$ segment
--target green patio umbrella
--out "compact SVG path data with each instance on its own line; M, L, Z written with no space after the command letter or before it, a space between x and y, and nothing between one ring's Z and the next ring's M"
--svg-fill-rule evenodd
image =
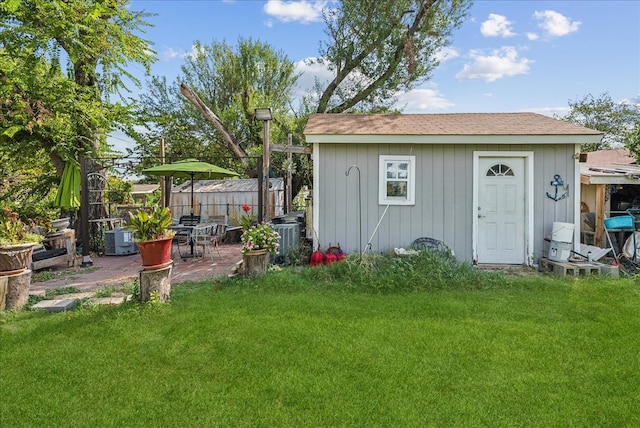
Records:
M78 162L74 160L66 160L62 176L54 202L54 206L70 211L75 211L80 205L80 180L81 182L80 166Z
M233 171L205 162L199 161L196 159L185 159L171 163L159 165L145 169L141 172L150 175L170 177L190 178L191 182L191 215L193 215L194 199L193 182L197 179L212 179L239 176L239 174Z

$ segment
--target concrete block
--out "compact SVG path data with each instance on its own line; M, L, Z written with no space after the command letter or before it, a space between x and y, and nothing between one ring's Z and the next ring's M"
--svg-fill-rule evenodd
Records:
M601 275L606 277L615 278L619 278L619 267L606 264L601 264L600 267Z
M123 303L127 297L123 296L118 296L120 297L110 297L96 298L92 298L88 299L88 302L91 303L101 305L119 305Z
M69 310L75 307L78 301L71 299L57 299L55 300L44 300L37 303L30 308L35 309L40 309L45 310L49 312L61 312Z

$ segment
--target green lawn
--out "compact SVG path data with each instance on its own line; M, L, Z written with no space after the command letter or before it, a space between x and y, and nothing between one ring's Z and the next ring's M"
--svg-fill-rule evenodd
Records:
M501 287L476 290L444 289L382 293L313 286L291 286L292 274L271 273L267 284L248 282L186 285L174 288L170 305L160 306L131 304L114 308L88 308L64 314L13 313L0 317L0 426L85 426L89 427L172 426L245 426L249 427L354 426L416 427L433 426L640 426L640 286L632 280L586 280L564 281L541 277L516 279Z

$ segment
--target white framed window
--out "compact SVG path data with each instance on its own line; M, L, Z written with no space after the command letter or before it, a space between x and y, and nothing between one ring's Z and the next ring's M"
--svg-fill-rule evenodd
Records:
M379 158L379 204L384 205L415 205L415 156L401 155L381 155Z

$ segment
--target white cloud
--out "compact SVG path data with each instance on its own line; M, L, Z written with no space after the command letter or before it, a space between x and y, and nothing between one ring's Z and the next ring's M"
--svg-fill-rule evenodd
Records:
M284 22L296 21L305 24L322 20L322 11L328 3L328 0L292 0L288 1L282 0L268 0L263 9L266 14Z
M454 106L454 104L448 100L434 86L430 88L421 88L412 90L398 95L398 102L396 103L399 107L403 107L403 113L417 113L439 109L446 109Z
M201 48L199 50L195 44L191 46L191 51L184 51L180 52L172 47L166 47L163 51L161 55L163 60L168 61L178 58L182 59L183 58L195 58L200 53L205 53L205 49Z
M533 16L536 20L540 21L538 26L544 30L545 34L549 37L560 37L571 33L577 31L582 22L578 21L574 21L557 12L549 10L544 11L536 11Z
M184 55L182 54L173 48L171 47L166 47L162 52L161 56L163 60L169 61L170 60L181 57Z
M527 33L526 35L528 40L534 41L535 40L539 39L539 35L535 33Z
M436 51L435 57L438 61L439 63L443 63L452 59L459 57L459 52L454 48L448 47L444 47L437 52Z
M298 61L295 65L295 73L302 73L297 82L294 94L298 98L305 94L310 90L314 89L314 86L316 79L322 83L326 83L335 77L335 72L329 70L326 64L321 64L315 61L315 58L309 58Z
M489 55L482 55L482 51L471 51L473 62L464 66L463 70L456 75L456 79L461 80L483 80L490 82L503 78L523 74L527 74L533 61L525 58L518 58L518 53L515 47L510 46L506 46L494 51Z
M488 19L482 23L480 29L483 36L490 37L510 37L516 35L512 30L511 23L505 16L491 13Z

